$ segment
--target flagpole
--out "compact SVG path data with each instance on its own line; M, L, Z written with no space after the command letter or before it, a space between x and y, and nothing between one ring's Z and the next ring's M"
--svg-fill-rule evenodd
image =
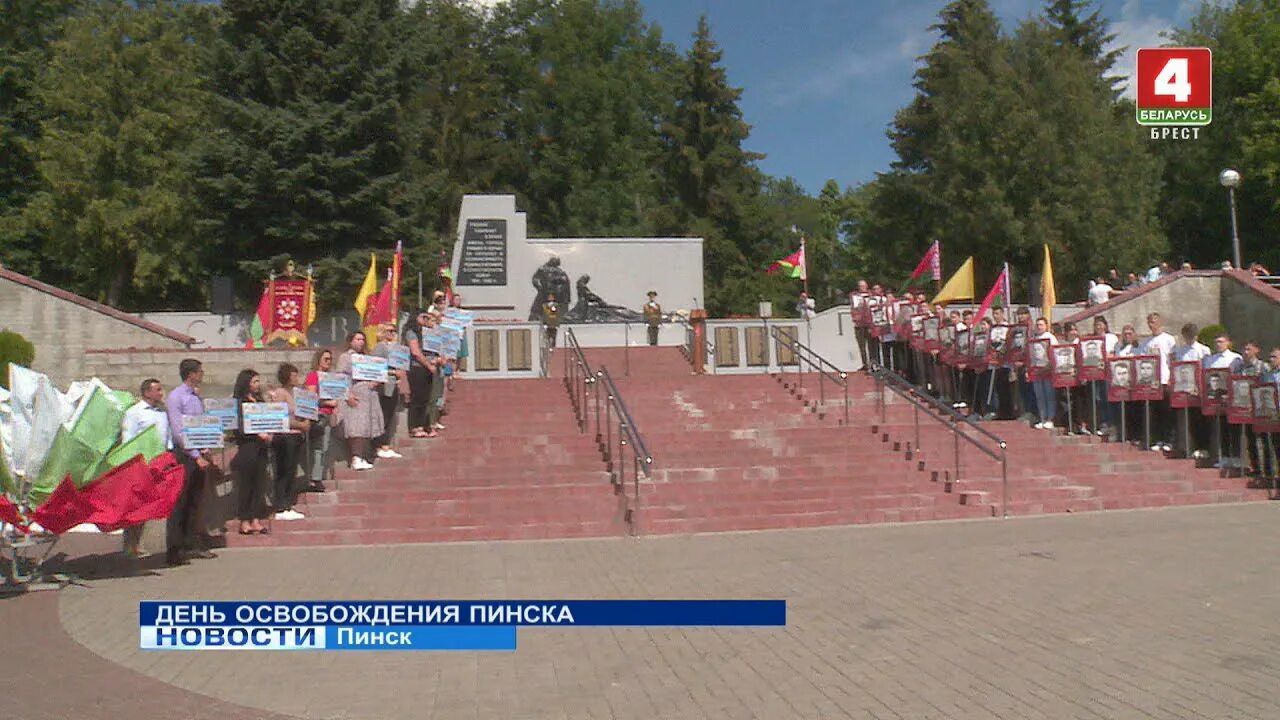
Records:
M803 271L804 276L803 280L806 297L809 297L808 273L807 270L807 250L804 236L802 234L801 239L801 255L804 263L803 267L804 273Z

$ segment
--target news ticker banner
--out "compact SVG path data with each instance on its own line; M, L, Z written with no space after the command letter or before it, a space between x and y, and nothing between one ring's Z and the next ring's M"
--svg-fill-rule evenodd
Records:
M146 650L346 650L515 651L518 627L777 627L786 626L786 600L629 600L503 601L359 601L355 602L183 601L142 601L139 605L140 648Z

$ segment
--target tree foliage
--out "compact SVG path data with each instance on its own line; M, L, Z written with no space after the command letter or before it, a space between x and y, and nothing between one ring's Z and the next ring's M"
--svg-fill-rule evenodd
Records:
M1115 34L1093 0L1046 0L1040 15L1004 29L986 0L953 0L938 13L935 44L919 61L913 98L896 115L887 134L897 159L873 180L851 188L834 178L813 191L763 172L724 55L704 17L681 54L645 16L639 0L509 0L487 10L468 0L222 0L0 0L0 263L132 310L199 307L211 275L234 275L243 307L253 308L264 277L288 259L316 269L322 311L347 309L373 252L385 268L398 241L406 250L405 296L435 287L437 266L454 243L461 197L467 193L515 193L536 235L696 235L704 238L705 306L714 314L753 314L762 299L789 311L802 284L764 271L806 242L810 291L821 307L840 302L860 277L898 287L930 243L941 240L946 273L974 254L983 285L1008 261L1020 296L1049 243L1063 294L1109 268L1136 269L1162 259L1207 265L1230 257L1229 205L1215 178L1228 165L1246 178L1237 198L1245 257L1280 266L1280 11L1264 0L1207 5L1171 41L1215 50L1214 122L1196 142L1155 142L1143 136L1117 81Z

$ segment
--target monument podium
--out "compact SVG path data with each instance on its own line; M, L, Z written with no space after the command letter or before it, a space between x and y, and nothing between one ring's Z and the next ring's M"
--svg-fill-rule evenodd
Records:
M665 299L703 297L703 240L696 237L615 237L541 238L529 237L526 213L517 210L514 195L465 195L461 204L451 267L454 291L464 296L466 306L484 321L539 322L542 306L552 294L562 311L562 322L567 325L644 322L644 314L634 309L642 306L650 289Z

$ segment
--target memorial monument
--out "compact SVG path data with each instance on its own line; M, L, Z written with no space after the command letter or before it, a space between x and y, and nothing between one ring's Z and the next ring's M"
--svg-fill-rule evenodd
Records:
M529 238L525 213L517 211L513 195L468 195L463 198L452 262L454 286L480 320L541 321L544 302L554 294L564 323L644 322L642 308L649 290L656 290L673 310L690 310L703 304L703 243L701 238ZM572 287L570 277L579 278Z

